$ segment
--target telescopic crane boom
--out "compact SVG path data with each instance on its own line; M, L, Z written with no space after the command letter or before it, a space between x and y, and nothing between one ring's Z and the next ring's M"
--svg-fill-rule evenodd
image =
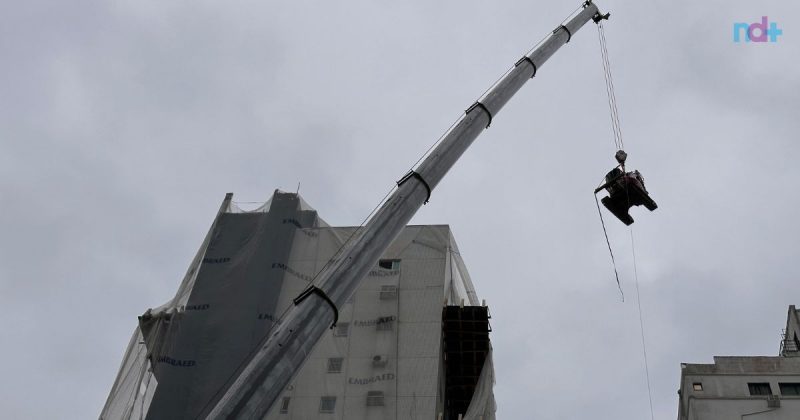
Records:
M604 18L591 1L586 1L581 10L568 21L559 26L535 49L516 62L515 66L482 97L466 110L465 114L445 135L434 150L415 168L398 181L398 187L373 216L318 275L316 283L295 300L295 304L258 347L244 367L206 416L211 419L228 418L262 418L283 391L325 331L336 321L338 310L354 292L362 280L395 238L422 205L428 201L433 190L459 158L511 98L561 46L569 42L574 34L589 21Z

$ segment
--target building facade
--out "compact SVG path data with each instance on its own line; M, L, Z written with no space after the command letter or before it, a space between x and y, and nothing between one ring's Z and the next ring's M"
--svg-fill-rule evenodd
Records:
M489 311L477 296L450 229L445 225L405 227L339 313L339 322L318 343L265 418L269 419L454 419L493 419L495 408L493 393L494 375L489 338ZM276 191L269 203L253 211L243 211L235 206L228 195L173 300L142 315L101 418L203 418L259 343L319 272L358 228L328 226L298 195Z
M714 357L714 364L682 364L679 398L678 420L716 420L749 419L794 420L800 419L800 346L800 314L793 304L790 306L778 356L732 357Z

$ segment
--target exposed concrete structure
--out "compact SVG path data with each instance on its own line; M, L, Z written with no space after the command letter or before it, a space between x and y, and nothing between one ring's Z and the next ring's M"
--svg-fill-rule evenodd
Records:
M800 326L798 312L793 304L789 309L786 328L782 342L779 356L714 357L714 364L682 364L679 398L678 420L726 420L749 419L792 420L800 419L800 356Z

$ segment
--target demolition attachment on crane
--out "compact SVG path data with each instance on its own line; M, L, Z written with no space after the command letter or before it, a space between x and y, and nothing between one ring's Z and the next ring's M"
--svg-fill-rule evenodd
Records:
M629 209L633 206L637 206L644 205L648 210L653 211L658 207L656 203L649 195L645 187L644 179L641 173L637 170L629 172L625 172L625 162L628 155L622 150L620 150L614 155L619 165L613 169L605 176L604 184L599 187L595 190L595 195L604 189L610 194L606 197L602 198L601 202L610 212L627 225L631 225L634 221L629 213Z
M639 171L626 172L625 165L627 154L624 150L624 145L615 94L610 62L607 50L603 21L608 19L609 14L602 15L598 12L593 19L597 26L606 87L614 142L617 151L615 155L618 165L606 175L603 184L594 191L596 199L597 193L604 189L608 192L609 196L603 198L602 203L606 208L626 225L631 225L634 221L629 212L630 207L643 205L652 212L658 206L649 196L644 184L644 179ZM600 215L602 223L602 211Z

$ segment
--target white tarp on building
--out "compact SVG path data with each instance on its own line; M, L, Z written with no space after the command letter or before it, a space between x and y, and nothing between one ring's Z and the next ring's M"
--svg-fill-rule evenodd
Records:
M142 315L100 418L106 419L155 418L202 418L215 403L255 347L280 319L282 314L355 230L351 227L328 227L298 195L276 191L271 201L254 211L242 211L227 196L173 300ZM322 338L266 418L274 419L336 418L341 419L432 419L445 412L444 365L442 358L442 306L448 304L481 305L448 226L407 226L385 253L379 265L370 272L349 302L339 309L339 325ZM474 397L465 418L494 419L494 373L489 353L476 385Z

